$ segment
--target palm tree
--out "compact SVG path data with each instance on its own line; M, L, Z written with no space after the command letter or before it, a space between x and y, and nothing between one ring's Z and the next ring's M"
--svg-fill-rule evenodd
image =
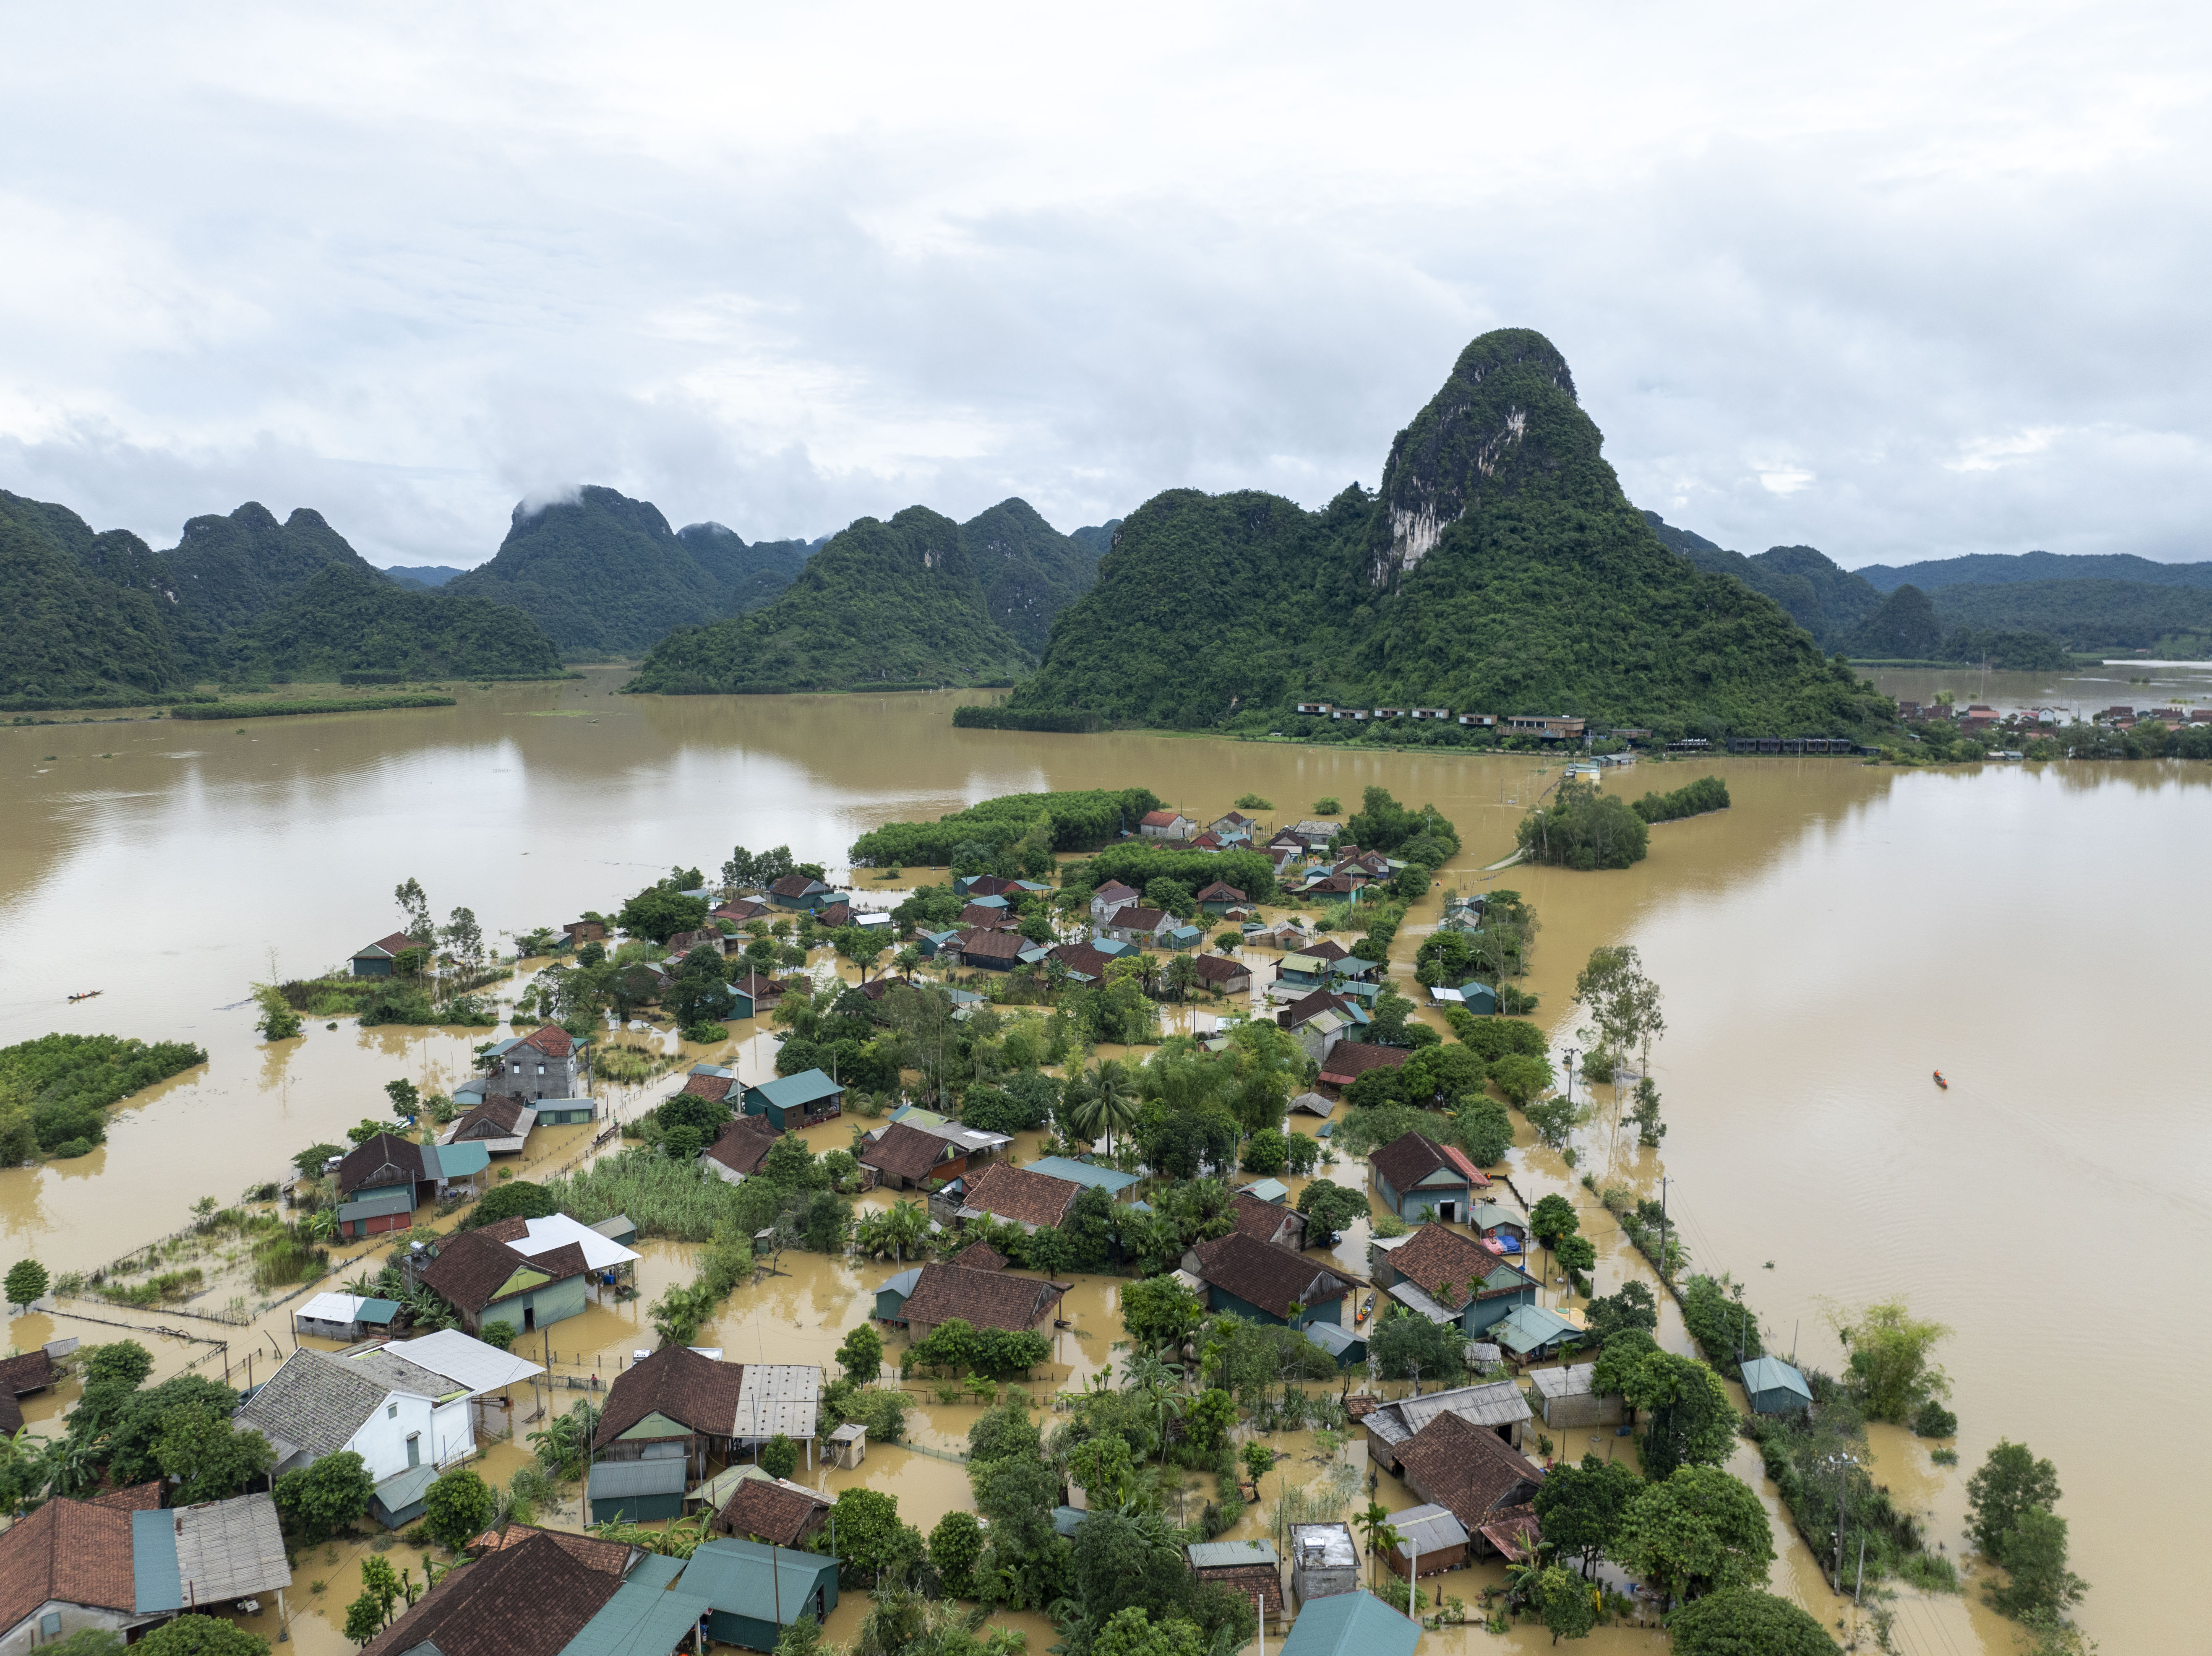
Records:
M911 1201L896 1202L884 1216L882 1234L892 1247L897 1262L902 1265L904 1249L911 1246L919 1251L928 1233L929 1220L921 1203Z
M1123 1360L1123 1373L1127 1389L1140 1393L1154 1412L1163 1465L1167 1445L1166 1422L1171 1415L1179 1416L1183 1411L1184 1399L1174 1386L1174 1371L1153 1353L1132 1353Z
M1366 1509L1354 1519L1353 1522L1366 1532L1366 1543L1370 1562L1370 1586L1373 1585L1373 1558L1376 1553L1402 1545L1403 1537L1389 1521L1391 1514L1377 1502L1371 1501Z
M1097 1060L1085 1075L1086 1101L1097 1110L1098 1125L1106 1137L1110 1155L1116 1131L1126 1131L1137 1119L1141 1102L1136 1082L1127 1065L1117 1059Z

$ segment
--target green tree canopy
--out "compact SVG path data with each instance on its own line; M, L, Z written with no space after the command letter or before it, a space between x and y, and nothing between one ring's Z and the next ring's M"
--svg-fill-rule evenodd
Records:
M1790 1601L1747 1587L1711 1593L1683 1608L1668 1623L1674 1656L1838 1656L1839 1648L1818 1620Z
M2001 1438L1967 1483L1969 1530L1978 1549L1989 1558L2002 1561L2004 1538L2027 1512L2054 1507L2062 1495L2054 1463L2037 1458L2027 1446Z
M431 1538L444 1545L458 1549L489 1526L496 1510L496 1495L480 1476L469 1467L458 1467L446 1472L432 1483L425 1499L425 1526Z
M1668 1599L1694 1599L1721 1589L1763 1586L1775 1555L1767 1515L1757 1492L1728 1473L1712 1466L1683 1465L1661 1481L1648 1483L1629 1503L1621 1517L1613 1545L1613 1557L1632 1575L1657 1587Z

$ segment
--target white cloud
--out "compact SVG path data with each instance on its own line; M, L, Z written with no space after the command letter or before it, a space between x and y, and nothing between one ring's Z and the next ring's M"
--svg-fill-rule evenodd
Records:
M185 517L252 499L319 507L372 558L470 563L490 554L517 499L596 481L653 499L676 524L713 517L753 537L813 533L919 501L963 516L1016 492L1063 525L1100 520L1170 486L1273 488L1313 504L1364 478L1474 333L1507 323L1543 329L1565 351L1632 496L1729 546L1816 543L1848 563L2028 547L2210 556L2212 384L2196 289L2207 243L2207 27L2160 8L2040 4L1802 14L1747 30L1736 9L1695 4L1659 12L1401 7L1352 31L1328 8L1129 6L1109 15L833 5L800 9L403 7L352 15L276 7L17 17L0 71L0 204L23 256L0 270L0 482L169 543Z

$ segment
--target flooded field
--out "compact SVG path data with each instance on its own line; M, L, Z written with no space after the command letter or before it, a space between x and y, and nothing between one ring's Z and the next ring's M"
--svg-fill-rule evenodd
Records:
M1376 782L1456 820L1468 850L1439 884L1519 889L1543 920L1528 987L1557 1042L1573 1043L1572 978L1593 946L1631 941L1666 991L1669 1032L1654 1058L1670 1130L1662 1159L1598 1117L1576 1134L1580 1168L1524 1143L1511 1175L1527 1198L1560 1189L1582 1203L1604 1292L1643 1265L1575 1180L1581 1171L1656 1196L1662 1174L1696 1265L1745 1278L1770 1344L1832 1369L1841 1359L1821 1310L1899 1294L1957 1330L1940 1355L1957 1385L1961 1467L1937 1467L1915 1439L1876 1428L1877 1476L1956 1553L1963 1549L1964 1477L2002 1435L2057 1460L2091 1631L2112 1651L2190 1648L2186 1567L2212 1538L2212 1452L2178 1429L2154 1435L2114 1406L2087 1407L2118 1327L2129 1379L2179 1398L2212 1352L2191 1272L2212 1253L2212 1131L2187 1031L2212 901L2195 868L2212 798L2212 770L2175 763L1893 772L1833 758L1636 767L1606 781L1632 796L1717 771L1734 792L1732 811L1655 829L1650 860L1621 874L1515 869L1486 877L1542 777L1533 757L1474 759L1124 735L1067 737L951 730L945 696L629 700L599 671L580 682L465 692L458 708L224 726L146 722L0 730L0 914L16 945L0 966L0 1043L62 1028L198 1041L210 1062L129 1101L92 1156L0 1172L0 1253L88 1271L185 1224L191 1203L277 1177L292 1152L386 1110L386 1080L451 1084L488 1032L324 1028L270 1047L252 1032L251 983L323 970L396 925L392 888L419 877L438 913L466 903L493 935L608 909L678 862L714 866L737 840L838 864L858 831L1017 789L1142 784L1208 816L1250 790L1274 801L1279 821ZM785 1253L781 1274L738 1296L700 1339L744 1359L824 1362L893 1266ZM166 1372L265 1365L292 1345L281 1309L244 1332L169 1313L114 1309L112 1321L228 1339L228 1349L146 1333ZM636 1301L556 1325L542 1337L561 1389L652 1343ZM2010 1630L1971 1600L1905 1598L1893 1637L1905 1652L2009 1651ZM924 1529L967 1495L961 1467L915 1452L884 1451L848 1477L892 1490ZM1039 1395L1114 1362L1116 1284L1084 1279ZM304 1565L290 1601L300 1647L335 1652L359 1561ZM1899 675L1885 689L2028 706L2057 687ZM1786 1531L1774 1583L1832 1624L1844 1610ZM2083 706L2212 695L2118 670L2080 682ZM956 1451L977 1405L916 1399L915 1441ZM122 1338L118 1328L40 1313L15 1319L11 1343ZM538 1132L524 1177L555 1171L589 1145L586 1128ZM773 1069L768 1036L744 1024L712 1055L756 1077ZM1496 1639L1472 1629L1429 1636L1426 1651L1540 1648L1539 1629ZM691 1274L683 1247L646 1247L645 1297ZM670 1077L605 1093L618 1116L672 1089ZM52 1431L67 1393L25 1400L33 1432ZM1657 1649L1659 1635L1612 1629L1590 1649ZM1432 898L1401 934L1402 960L1437 913ZM1279 1477L1324 1470L1290 1442ZM817 1149L843 1145L849 1123L812 1129ZM1365 1237L1354 1231L1337 1258L1364 1269ZM1472 1605L1487 1575L1443 1584ZM830 1629L848 1638L860 1611L854 1594ZM1265 1532L1261 1507L1234 1534Z

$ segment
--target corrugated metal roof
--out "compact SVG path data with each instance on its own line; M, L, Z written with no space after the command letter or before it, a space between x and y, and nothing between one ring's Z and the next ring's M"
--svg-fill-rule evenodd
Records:
M441 1146L422 1146L426 1164L435 1161L435 1176L447 1180L471 1177L489 1167L489 1150L481 1140Z
M1279 1180L1268 1177L1243 1188L1243 1192L1272 1204L1279 1204L1286 1199L1289 1193L1287 1186Z
M1083 1510L1064 1505L1054 1507L1054 1522L1056 1533L1064 1537L1073 1537L1079 1525L1088 1514Z
M742 1438L769 1437L781 1433L798 1442L815 1436L821 1386L821 1368L816 1365L746 1364L743 1366L732 1436Z
M310 1319L336 1323L365 1322L379 1325L389 1323L399 1309L398 1301L337 1293L325 1293L315 1295L298 1309L295 1316Z
M1595 1364L1586 1364L1531 1370L1529 1378L1540 1395L1547 1400L1588 1394L1592 1389Z
M1518 1356L1564 1338L1576 1338L1584 1331L1556 1313L1540 1307L1522 1304L1490 1330L1498 1344Z
M1462 1313L1442 1305L1410 1280L1401 1280L1387 1289L1389 1296L1434 1323L1443 1325L1456 1323Z
M1348 1330L1336 1324L1316 1322L1307 1325L1303 1330L1308 1339L1340 1359L1352 1345L1361 1343L1364 1337L1352 1330Z
M1453 1545L1464 1545L1469 1538L1466 1529L1447 1507L1432 1504L1410 1508L1390 1516L1389 1524L1401 1535L1401 1553L1409 1548L1423 1553L1432 1553Z
M812 1592L825 1573L836 1571L837 1561L825 1556L732 1538L718 1538L698 1547L677 1583L679 1593L706 1599L714 1610L774 1624L780 1619L787 1625L809 1609Z
M337 1210L337 1218L343 1222L360 1219L380 1217L413 1210L412 1191L397 1190L377 1193L341 1204Z
M686 1462L680 1455L645 1459L599 1462L590 1468L589 1498L594 1501L652 1495L682 1494L686 1487Z
M1189 1562L1195 1569L1229 1568L1260 1564L1276 1565L1280 1562L1272 1543L1265 1540L1232 1540L1189 1544L1186 1549Z
M557 1656L664 1656L695 1630L700 1619L714 1607L706 1600L687 1592L667 1591L663 1584L644 1579L641 1566L560 1650Z
M1414 1656L1422 1635L1419 1625L1362 1589L1352 1592L1326 1596L1304 1605L1280 1648L1280 1656Z
M131 1512L132 1565L136 1613L141 1615L181 1609L184 1602L173 1524L167 1510Z
M1518 1386L1509 1380L1406 1398L1371 1411L1363 1423L1388 1443L1401 1443L1445 1413L1457 1414L1473 1424L1487 1427L1512 1424L1530 1419L1532 1412Z
M878 1291L890 1290L908 1297L911 1296L921 1274L920 1267L914 1267L898 1272L880 1286Z
M1139 1176L1061 1156L1047 1156L1026 1165L1024 1170L1102 1190L1112 1196L1140 1182Z
M456 1330L442 1330L411 1340L395 1342L388 1349L423 1369L445 1377L478 1394L497 1392L544 1372L542 1367Z
M375 1486L373 1493L388 1512L398 1513L424 1500L428 1489L438 1476L436 1467L426 1465L408 1468Z
M1763 1356L1746 1361L1741 1366L1742 1382L1747 1393L1784 1389L1811 1402L1812 1395L1801 1371L1786 1362L1772 1357Z

